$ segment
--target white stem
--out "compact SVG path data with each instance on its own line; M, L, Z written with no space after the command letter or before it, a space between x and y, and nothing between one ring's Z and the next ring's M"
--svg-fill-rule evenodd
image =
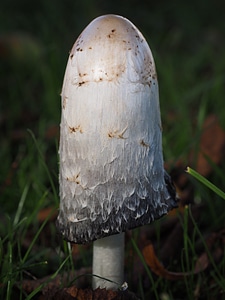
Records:
M114 282L112 282L93 276L92 285L94 290L99 287L101 288L112 289L116 289L123 283L124 277L124 233L119 233L121 234L114 235L104 238L97 240L93 244L93 274L110 280Z

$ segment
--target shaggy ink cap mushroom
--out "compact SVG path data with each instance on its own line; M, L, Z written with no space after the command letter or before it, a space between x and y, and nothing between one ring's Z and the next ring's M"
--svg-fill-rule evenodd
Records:
M60 208L57 223L59 229L66 240L78 243L86 243L149 223L159 218L177 205L175 191L169 176L165 171L163 166L162 143L162 134L158 90L158 85L155 65L151 51L145 39L138 29L128 20L122 17L114 15L105 15L97 18L90 23L77 39L71 51L66 69L62 91L62 110L60 136Z

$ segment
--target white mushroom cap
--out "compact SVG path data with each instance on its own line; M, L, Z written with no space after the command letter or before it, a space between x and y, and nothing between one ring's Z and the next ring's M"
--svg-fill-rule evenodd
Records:
M122 17L114 15L107 15L98 18L91 22L81 34L75 43L70 54L66 70L62 92L62 111L60 141L60 210L57 222L60 230L65 239L78 243L84 243L149 223L165 214L176 205L175 191L171 185L169 176L165 172L163 166L161 121L158 94L158 85L155 66L151 51L145 39L138 29L129 21Z

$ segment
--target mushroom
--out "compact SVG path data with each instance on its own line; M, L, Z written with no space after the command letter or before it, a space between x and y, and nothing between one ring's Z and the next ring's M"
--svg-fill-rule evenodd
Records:
M93 275L93 287L116 288L123 283L124 231L150 223L164 215L177 205L175 190L168 174L164 171L162 149L162 134L156 69L151 51L145 39L138 29L128 19L115 15L106 15L97 18L90 23L77 39L70 53L64 79L62 91L62 109L59 152L60 156L60 206L57 225L61 233L66 240L76 243L88 243L94 240L93 255Z

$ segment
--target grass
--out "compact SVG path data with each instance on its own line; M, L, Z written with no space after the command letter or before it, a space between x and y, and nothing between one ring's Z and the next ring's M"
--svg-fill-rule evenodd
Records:
M94 1L88 0L79 2L69 1L58 3L42 0L36 3L25 0L21 2L2 0L0 12L0 88L1 92L0 113L1 147L0 155L1 167L0 206L0 297L4 299L31 299L37 297L39 287L29 295L23 290L18 288L21 282L34 277L41 278L48 275L53 279L60 273L90 265L90 249L80 250L80 254L74 267L72 251L69 245L58 236L51 216L41 221L39 215L46 208L51 207L57 209L59 201L58 194L58 131L60 120L60 92L69 50L80 32L94 17L106 13L116 13L127 17L139 27L144 34L152 49L157 67L160 90L160 100L163 128L163 144L165 161L169 171L175 170L177 161L182 161L184 171L189 162L190 151L196 158L198 154L202 127L206 117L212 114L217 116L222 127L225 128L224 96L225 92L225 59L224 55L225 43L224 39L225 27L223 13L225 6L221 0L214 3L210 1L181 1L149 3L145 1ZM182 281L169 281L154 275L143 260L139 242L139 230L135 231L132 243L126 242L127 254L133 249L136 256L140 256L146 275L140 275L135 285L128 282L129 288L143 299L180 299L210 299L224 297L224 290L225 258L215 263L215 250L206 243L206 236L223 228L225 224L224 201L212 191L193 178L189 178L194 189L193 203L180 218L182 229L182 250L176 254L177 258L168 261L167 269L186 272L192 271L201 252L208 253L210 267L206 271L186 278ZM220 161L220 166L212 163L212 171L208 180L224 191L224 161ZM160 250L164 241L162 233L164 219L157 222L155 247ZM203 206L197 221L192 211L192 206L198 203ZM126 276L132 280L132 264L126 266ZM196 169L194 162L190 167Z
M187 169L187 173L188 173L198 180L203 184L210 189L215 193L221 197L221 198L225 200L225 193L220 189L213 184L208 180L201 175L197 172L189 167Z

